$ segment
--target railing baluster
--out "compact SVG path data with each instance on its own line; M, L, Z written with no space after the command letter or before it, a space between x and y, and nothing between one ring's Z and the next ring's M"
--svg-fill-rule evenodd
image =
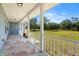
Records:
M54 38L54 56L55 54L55 36Z
M44 51L47 51L45 50L46 48L46 41L44 36Z
M59 47L59 42L57 38L57 55L59 55L59 50L58 52L59 48L58 45Z
M50 35L49 37L49 56L50 54Z
M45 36L45 48L47 54L47 40Z
M61 38L61 57L63 54L63 43Z
M50 56L51 54L51 40L52 38L50 36Z
M48 55L49 53L49 35L48 37Z
M53 45L53 49L52 47L53 51L53 54L51 55L54 55L54 37L52 37Z
M76 56L77 47L76 46L76 41L74 44L74 55Z
M69 55L69 50L68 43L68 39L67 41L67 55Z
M60 40L58 40L58 52L60 56L60 47L59 49L60 45Z
M48 49L47 44L47 37L46 40L46 54L47 52L47 47Z
M59 54L59 39L57 43L58 45L58 50L57 48L58 52L58 56Z

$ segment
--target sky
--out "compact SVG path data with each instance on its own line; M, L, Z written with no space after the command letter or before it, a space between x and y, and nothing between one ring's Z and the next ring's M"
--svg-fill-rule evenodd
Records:
M70 19L72 17L79 17L79 3L62 3L50 9L44 13L44 16L48 18L51 22L54 22L59 23L68 18ZM40 17L38 16L36 16L36 17L39 23L40 20Z

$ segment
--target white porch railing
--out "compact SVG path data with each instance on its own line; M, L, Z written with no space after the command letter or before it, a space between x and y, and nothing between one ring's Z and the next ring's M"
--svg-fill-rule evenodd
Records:
M62 56L67 55L65 56L69 55L68 56L72 55L70 56L75 56L79 55L79 41L69 39L57 37L55 36L47 36L49 37L45 37L45 42L44 43L45 47L44 45L44 51L50 55L55 56Z

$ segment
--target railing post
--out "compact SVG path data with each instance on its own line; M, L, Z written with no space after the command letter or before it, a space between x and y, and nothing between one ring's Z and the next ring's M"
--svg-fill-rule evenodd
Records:
M43 50L44 50L44 17L43 12L44 14L43 9L43 4L41 2L40 7L40 49Z

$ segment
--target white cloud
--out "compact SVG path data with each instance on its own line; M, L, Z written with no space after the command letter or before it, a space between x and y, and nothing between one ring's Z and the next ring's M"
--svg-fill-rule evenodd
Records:
M50 13L45 13L44 16L46 16L51 22L55 22L59 23L65 19L67 18L66 13L64 12L61 13L63 14L56 13L52 13L48 12Z

